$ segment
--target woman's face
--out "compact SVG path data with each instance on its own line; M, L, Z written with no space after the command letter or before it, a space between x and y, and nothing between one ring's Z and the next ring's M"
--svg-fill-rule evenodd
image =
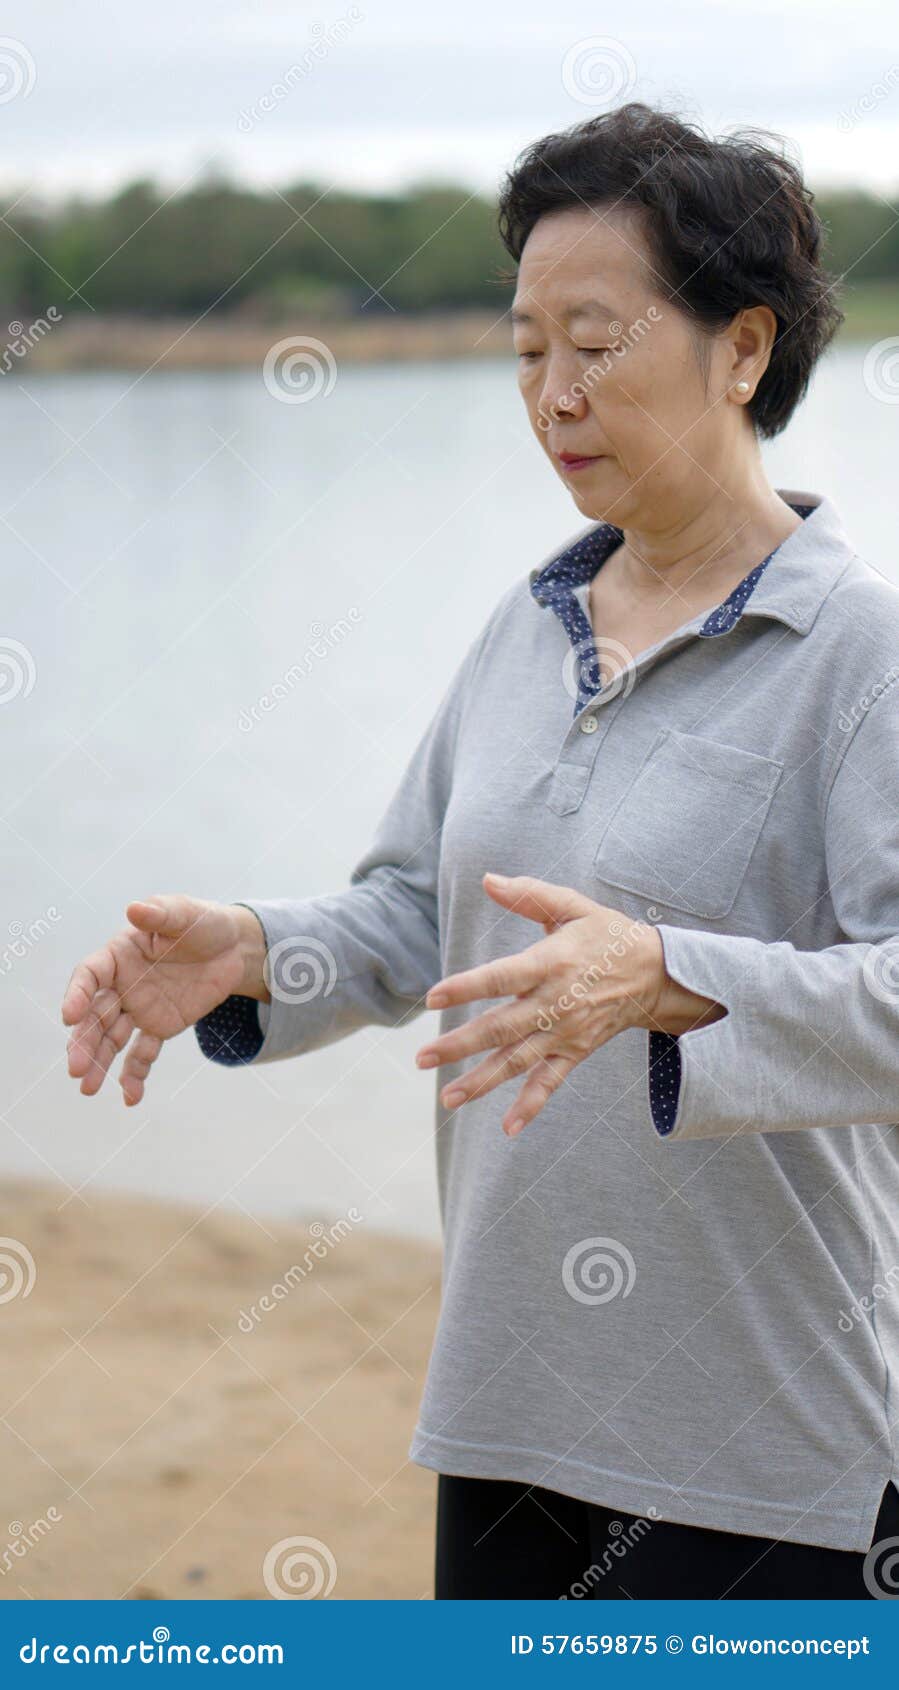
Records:
M657 289L637 214L621 207L607 212L584 207L546 214L534 227L522 254L512 315L521 389L536 436L584 516L634 528L664 526L726 483L736 447L755 442L747 414L725 396L742 375L759 378L759 333L773 316L765 307L740 314L722 335L705 338L707 373L700 364L697 330Z

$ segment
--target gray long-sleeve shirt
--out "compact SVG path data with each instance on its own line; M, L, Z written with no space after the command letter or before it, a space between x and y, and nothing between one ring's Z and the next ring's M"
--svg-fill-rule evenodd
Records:
M202 1048L219 1061L272 1061L319 1047L367 1023L407 1020L439 977L524 948L541 935L530 921L498 910L480 886L486 868L564 883L619 911L658 924L671 976L728 1008L725 1018L675 1040L630 1029L583 1061L519 1140L499 1131L511 1092L504 1086L453 1114L437 1106L437 1160L447 1256L442 1308L412 1458L439 1471L531 1482L623 1510L737 1532L860 1550L868 1547L884 1485L899 1474L899 699L899 594L855 555L832 504L814 494L782 492L805 520L714 614L696 617L641 655L623 683L599 684L586 614L586 584L621 536L600 523L507 591L461 665L347 890L326 897L250 902L265 927L274 982L270 1007L231 998L197 1028ZM484 1010L480 1003L443 1013L442 1031Z

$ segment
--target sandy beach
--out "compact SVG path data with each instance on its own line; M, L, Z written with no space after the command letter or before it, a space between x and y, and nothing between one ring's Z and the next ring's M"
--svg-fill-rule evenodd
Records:
M0 1248L0 1307L4 1380L0 1435L0 1598L269 1599L280 1590L341 1598L430 1598L435 1478L406 1459L438 1304L440 1258L435 1247L373 1233L351 1213L300 1227L218 1210L207 1215L168 1203L90 1193L89 1205L50 1185L4 1184Z

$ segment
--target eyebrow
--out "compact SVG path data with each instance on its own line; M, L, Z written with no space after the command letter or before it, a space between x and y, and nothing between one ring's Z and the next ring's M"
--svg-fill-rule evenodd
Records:
M579 317L589 316L594 317L599 316L610 322L617 319L619 314L604 302L593 300L584 300L568 307L559 314L560 320L564 323ZM513 327L531 324L535 321L533 314L524 309L513 305L510 312L510 320Z

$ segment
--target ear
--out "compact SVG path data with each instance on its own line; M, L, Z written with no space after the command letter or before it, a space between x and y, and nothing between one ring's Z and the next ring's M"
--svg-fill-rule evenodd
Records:
M733 386L739 380L747 380L750 384L749 397L754 393L767 367L777 331L777 318L766 304L745 308L736 314L729 332L731 347L731 365L728 371L728 387Z

